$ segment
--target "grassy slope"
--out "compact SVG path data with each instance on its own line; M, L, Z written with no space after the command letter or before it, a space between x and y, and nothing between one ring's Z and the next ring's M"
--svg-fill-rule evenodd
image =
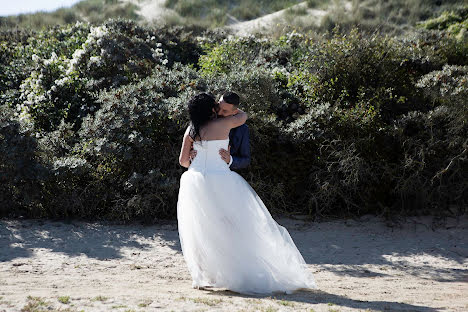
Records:
M351 0L352 7L351 14L344 15L340 9L330 13L327 19L325 19L322 25L322 30L330 30L336 25L347 28L357 25L366 30L395 34L403 33L413 28L416 23L440 15L443 11L452 10L461 6L467 2L464 0L448 0L446 1L436 0Z
M85 21L93 23L100 23L109 18L116 17L122 17L137 21L139 17L136 12L138 6L128 3L124 4L117 0L84 0L69 8L64 8L51 12L40 12L29 14L21 14L16 16L0 17L0 29L7 29L16 27L38 29L46 26L57 25L63 25L69 23L73 23L77 21Z
M310 8L320 8L329 11L318 27L313 21L304 24L304 10L297 12L291 9L285 22L299 29L319 31L319 32L328 31L338 25L345 30L357 25L366 30L372 31L376 30L383 33L400 34L412 29L416 23L438 15L443 11L453 9L463 4L465 0L450 0L446 1L434 0L357 0L347 1L352 10L345 10L345 0L308 0L307 3ZM251 20L291 6L302 1L299 0L235 0L165 0L166 7L177 12L179 18L167 18L166 22L170 24L196 24L209 27L217 27L232 23L236 19L240 21ZM84 0L70 8L60 9L49 13L43 12L7 17L0 17L0 29L10 29L16 27L37 29L49 25L72 23L76 21L87 21L93 23L99 23L111 17L121 17L144 22L144 18L137 14L138 6L128 2L124 3L119 0ZM156 20L161 23L160 19Z

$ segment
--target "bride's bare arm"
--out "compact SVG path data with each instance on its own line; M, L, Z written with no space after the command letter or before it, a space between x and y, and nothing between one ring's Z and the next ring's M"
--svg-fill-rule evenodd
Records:
M187 169L190 165L190 160L189 155L192 143L193 143L193 140L189 135L190 126L189 128L188 126L184 134L181 150L179 158L179 164Z
M245 123L248 117L247 113L246 113L240 109L236 109L239 111L234 115L233 115L223 118L224 121L227 122L230 128L234 128L239 126Z

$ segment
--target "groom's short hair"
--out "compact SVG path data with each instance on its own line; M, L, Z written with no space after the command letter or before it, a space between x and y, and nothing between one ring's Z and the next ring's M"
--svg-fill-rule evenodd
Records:
M223 99L224 101L237 107L239 104L240 99L238 95L234 92L228 91L223 94Z

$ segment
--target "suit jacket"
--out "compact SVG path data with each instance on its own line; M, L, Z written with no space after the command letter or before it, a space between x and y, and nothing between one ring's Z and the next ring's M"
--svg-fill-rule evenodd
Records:
M250 146L249 133L249 128L245 123L240 126L231 129L229 135L230 153L232 158L232 162L230 166L231 169L238 169L245 168L249 165L251 160Z

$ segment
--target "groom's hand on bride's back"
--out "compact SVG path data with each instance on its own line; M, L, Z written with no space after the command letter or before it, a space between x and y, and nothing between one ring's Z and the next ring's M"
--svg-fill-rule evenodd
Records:
M193 150L193 141L190 147L189 156L190 163L194 161L193 160L197 154L197 152L194 148Z
M226 150L222 148L219 151L219 153L221 157L225 162L229 164L231 156L230 153L230 144L228 147L228 150ZM196 157L197 153L197 151L196 150L192 148L189 153L189 156L192 162L195 157Z
M223 160L228 164L229 164L231 159L229 158L231 158L230 151L230 144L228 147L228 150L226 150L223 148L220 149L219 152L220 155Z
M193 160L197 154L197 152L192 146L192 148L189 153L189 156L191 160Z

